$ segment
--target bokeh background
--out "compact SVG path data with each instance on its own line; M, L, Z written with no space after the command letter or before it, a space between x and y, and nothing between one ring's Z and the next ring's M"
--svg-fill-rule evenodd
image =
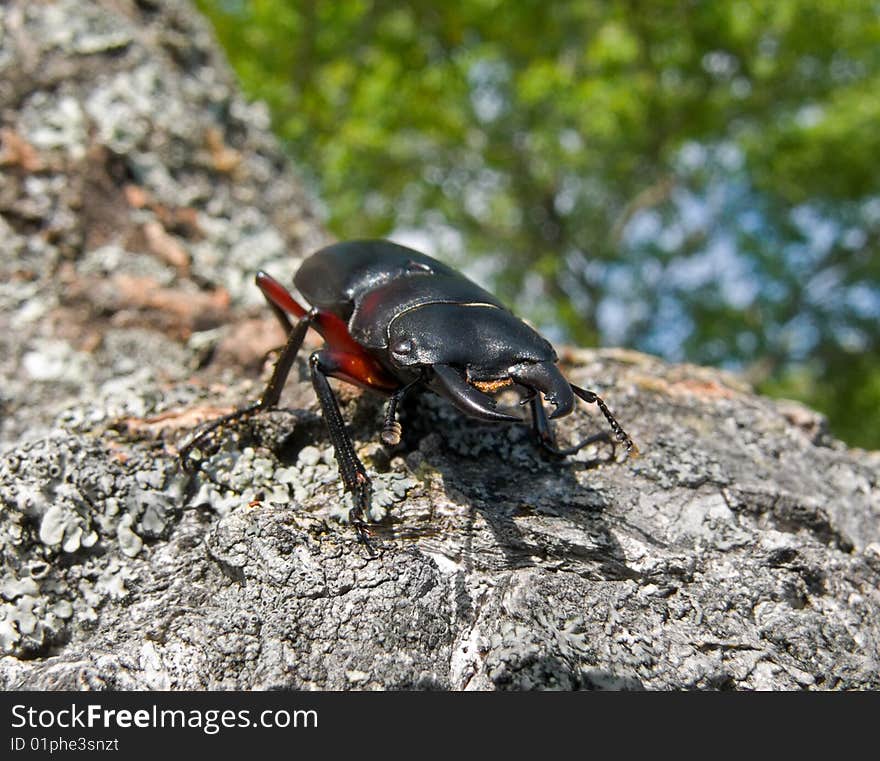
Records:
M880 3L875 0L537 1L464 0L452 3L369 0L200 0L248 95L267 102L277 132L325 213L327 227L340 238L388 236L458 264L557 341L632 347L674 360L712 364L739 371L765 393L799 399L828 414L832 431L850 444L880 449Z

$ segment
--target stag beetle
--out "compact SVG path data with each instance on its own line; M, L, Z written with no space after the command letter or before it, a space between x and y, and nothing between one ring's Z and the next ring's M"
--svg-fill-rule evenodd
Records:
M353 493L352 519L362 537L370 507L371 482L347 432L328 378L333 377L389 396L381 438L387 446L399 444L402 429L396 418L398 405L415 386L422 385L446 399L468 416L492 422L521 422L523 417L497 408L492 394L509 387L521 391L521 405L530 405L532 427L541 446L555 455L567 456L608 435L599 433L570 448L558 449L549 421L571 413L575 397L598 405L616 437L630 452L635 446L598 395L569 383L556 366L557 356L551 344L503 306L499 300L450 267L412 249L384 240L364 240L335 243L318 251L305 260L294 277L295 286L311 307L302 307L284 286L261 270L255 280L288 337L261 398L255 403L216 420L180 450L185 465L193 449L211 432L236 419L276 406L288 375L309 327L321 334L326 346L309 357L310 373L335 452L345 490ZM554 407L549 419L539 395Z

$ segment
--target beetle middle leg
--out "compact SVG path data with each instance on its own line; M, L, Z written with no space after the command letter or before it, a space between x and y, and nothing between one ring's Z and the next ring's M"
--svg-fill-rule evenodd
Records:
M346 429L337 400L328 380L330 376L344 374L346 355L332 350L321 350L313 353L309 360L312 382L321 407L345 489L352 494L354 505L351 517L361 539L368 537L365 521L369 514L371 503L372 483L363 464L358 457L352 440Z

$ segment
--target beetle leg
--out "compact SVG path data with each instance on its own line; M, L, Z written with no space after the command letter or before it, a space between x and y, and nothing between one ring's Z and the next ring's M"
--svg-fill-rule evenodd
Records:
M345 427L336 397L327 378L340 370L340 363L333 350L315 351L309 361L313 386L317 395L329 433L345 490L352 493L354 504L351 517L359 536L363 541L368 537L364 519L368 516L371 504L372 485L364 466L356 454L352 440Z
M293 327L288 316L289 313L298 319L304 318L308 311L298 303L284 286L262 270L256 274L255 280L256 284L261 291L284 329L286 334L290 333Z
M309 314L312 327L323 337L330 348L354 355L366 356L363 349L350 335L346 321L330 311L313 309L309 311L299 304L282 284L263 271L259 271L256 276L256 284L260 289L285 331L289 333L292 328L289 315L299 320ZM376 382L381 388L396 387L396 383L373 362L372 372L378 380ZM377 385L372 382L367 382L369 386Z
M299 320L289 333L287 342L277 360L269 381L258 403L259 409L266 409L276 406L280 399L283 388L309 327L311 327L316 313L313 310Z
M396 418L397 407L402 401L407 393L417 384L421 382L421 377L411 382L396 392L390 397L386 408L386 412L381 437L382 442L386 445L391 447L396 446L400 443L402 431L401 425Z
M547 415L539 397L537 395L528 400L531 407L533 429L540 445L544 449L554 455L562 457L573 455L590 444L602 441L613 443L607 431L603 431L588 437L577 444L563 449L559 449Z
M290 370L303 342L305 335L313 320L313 312L304 315L289 332L287 342L277 360L270 379L259 401L214 420L207 427L180 449L179 455L185 469L190 465L190 453L208 437L230 424L277 405Z
M540 445L549 451L555 454L563 454L557 448L557 444L555 435L551 427L545 410L538 394L533 394L528 400L531 409L532 417L532 428Z
M596 403L602 413L608 422L617 440L625 445L628 452L635 456L639 454L638 448L632 440L621 427L612 414L603 400L593 392L571 384L571 388L575 395L588 403Z

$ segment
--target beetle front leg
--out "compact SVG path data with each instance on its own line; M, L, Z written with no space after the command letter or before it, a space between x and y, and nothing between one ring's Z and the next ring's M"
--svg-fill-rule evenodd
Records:
M363 464L357 456L352 440L346 429L336 397L329 383L328 376L340 371L341 365L331 350L315 351L309 361L313 386L317 395L329 433L345 490L352 494L354 505L351 518L361 540L365 541L369 538L364 520L370 515L372 484Z
M401 442L402 428L396 418L397 408L411 389L422 381L419 378L411 382L392 394L388 401L381 436L382 443L390 447L396 446Z
M615 444L606 430L588 437L574 446L563 449L558 448L556 438L545 410L539 396L537 394L529 400L532 414L532 427L538 441L542 448L554 455L562 457L573 455L585 447L593 443L602 441Z

